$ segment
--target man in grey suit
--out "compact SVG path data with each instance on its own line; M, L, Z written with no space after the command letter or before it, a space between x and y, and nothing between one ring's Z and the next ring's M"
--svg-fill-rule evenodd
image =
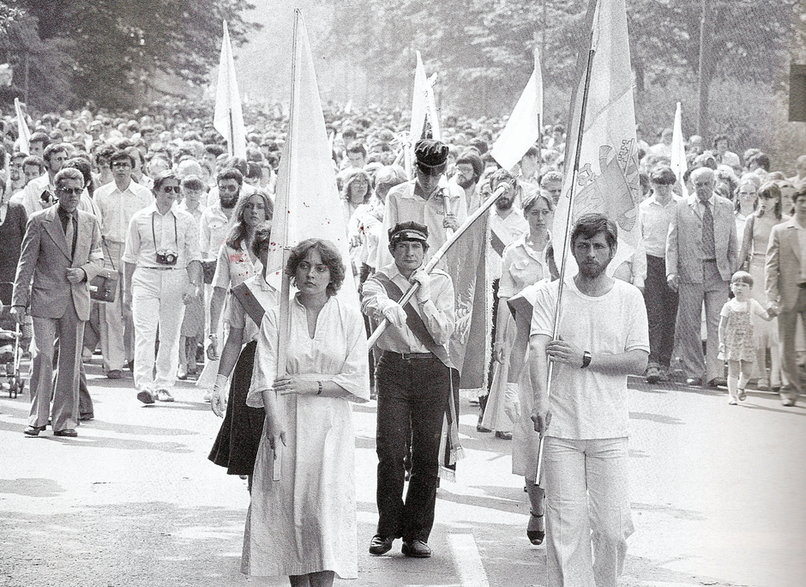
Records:
M788 221L777 225L772 230L768 246L766 260L766 292L771 311L779 314L778 323L782 362L783 387L781 391L781 401L784 406L795 406L801 387L797 362L796 341L796 329L799 318L806 326L806 187L802 187L793 195L795 214Z
M730 201L714 194L715 178L713 170L704 167L693 170L690 177L696 192L678 205L670 223L665 255L667 280L670 287L680 293L676 326L678 349L689 385L701 385L705 380L712 388L724 383L724 366L718 358L718 330L721 308L728 299L730 279L738 264L738 246L733 206ZM705 305L707 334L705 363L702 350L700 331L703 301Z
M50 401L53 393L52 426L55 436L75 437L79 414L79 369L84 326L90 314L89 282L103 266L100 228L95 216L77 209L85 183L80 170L69 168L59 171L54 180L58 203L32 216L28 223L15 279L11 311L18 323L22 323L27 308L33 320L32 373L30 384L32 403L26 435L36 436L44 429L51 414ZM53 386L53 360L56 345L58 348L58 375Z

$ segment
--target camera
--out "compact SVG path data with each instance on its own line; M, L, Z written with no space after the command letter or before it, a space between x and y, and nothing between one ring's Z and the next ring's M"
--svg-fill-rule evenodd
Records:
M170 266L176 265L178 256L175 252L168 250L163 251L158 251L156 254L156 260L157 264L163 265Z
M40 195L40 200L43 205L49 206L54 203L58 202L58 198L56 198L50 190L46 189Z

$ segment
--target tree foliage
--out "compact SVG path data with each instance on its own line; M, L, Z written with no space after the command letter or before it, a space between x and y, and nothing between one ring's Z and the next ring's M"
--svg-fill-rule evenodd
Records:
M373 96L380 102L411 84L415 49L421 50L428 72L440 72L444 98L451 110L471 114L507 114L531 71L533 46L543 47L541 59L545 86L568 92L573 84L575 55L587 35L583 23L588 0L404 0L320 0L334 9L330 48L360 63L369 74L371 85L386 89L386 95ZM769 84L779 90L786 84L785 68L790 56L804 47L804 33L799 0L708 0L713 34L709 35L704 74L710 79L736 79ZM627 0L632 61L639 93L652 86L663 86L672 79L695 80L699 70L702 0Z
M133 2L118 0L72 0L68 2L55 2L47 0L18 0L12 4L26 15L22 20L11 23L5 32L0 31L0 41L19 70L26 53L46 72L67 82L59 85L60 95L55 96L45 76L30 79L30 102L41 109L56 103L64 107L92 100L100 106L115 108L132 108L141 100L155 72L159 71L176 75L192 83L204 83L219 54L222 20L227 19L233 43L242 44L255 25L244 22L240 14L253 7L248 0L140 0ZM15 85L21 84L15 72Z

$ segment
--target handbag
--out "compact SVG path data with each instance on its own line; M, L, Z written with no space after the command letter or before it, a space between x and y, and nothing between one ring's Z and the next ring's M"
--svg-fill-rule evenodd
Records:
M104 302L114 302L116 298L116 293L118 288L119 274L110 255L109 259L113 269L102 268L89 282L89 290L91 299ZM102 246L106 250L105 240L102 238Z
M119 275L117 271L112 269L103 268L99 272L89 283L89 290L91 299L103 302L114 302L116 298L116 294L118 287Z

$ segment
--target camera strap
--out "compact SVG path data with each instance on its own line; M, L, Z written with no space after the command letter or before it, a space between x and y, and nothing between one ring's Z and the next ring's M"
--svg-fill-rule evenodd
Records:
M174 228L174 235L175 245L177 256L178 254L178 238L176 217L171 210L171 215L172 213ZM154 243L155 251L159 251L155 234L154 214L152 212L151 219L152 236Z

